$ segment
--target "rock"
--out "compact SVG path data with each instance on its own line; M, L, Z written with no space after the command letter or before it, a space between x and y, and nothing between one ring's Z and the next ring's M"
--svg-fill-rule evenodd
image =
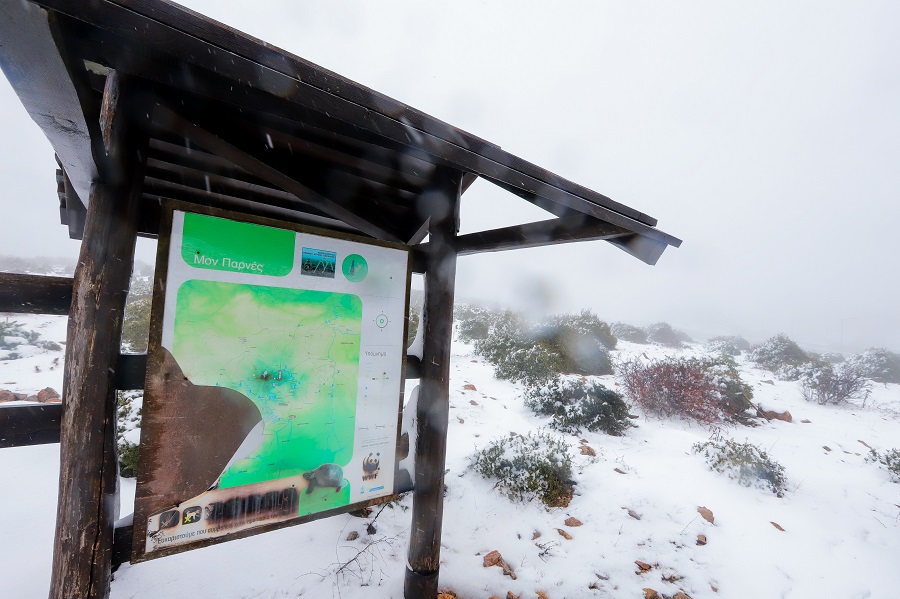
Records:
M346 539L348 541L353 541L358 539L360 534L356 531L350 531L347 536Z
M813 422L811 420L807 419L803 419L799 422L803 423L807 423L806 424Z
M763 384L774 385L774 381L773 381L769 379L765 380L762 380L761 383Z
M564 522L566 526L573 527L577 527L582 526L582 522L579 520L573 517L568 517Z
M477 391L477 388L472 384L465 384L463 387L463 389L473 391Z
M520 596L518 596L514 595L511 591L508 591L507 594L506 599L520 599Z
M697 510L701 517L705 520L711 524L714 524L714 516L712 511L707 508L702 506L698 506Z
M614 468L614 471L620 474L625 474L627 473L618 468Z
M372 535L376 534L377 530L373 523L369 523L368 525L367 523L367 534Z
M680 591L673 595L672 599L691 599L691 597L682 591Z
M629 508L627 508L627 512L629 516L637 520L641 520L641 516L635 512L635 511Z
M3 403L20 400L21 399L20 395L8 390L0 390L0 403Z
M585 445L589 443L588 440L584 439L580 439L579 442L580 444Z
M24 398L24 400L30 402L35 403L39 403L38 397L36 395L32 395Z
M580 451L581 455L594 456L596 456L596 451L591 447L587 445L583 445L580 447Z
M60 397L59 393L52 388L48 387L38 392L37 397L39 402L43 403L52 402L60 402Z
M644 599L660 599L658 592L651 588L644 588L643 590L645 594Z
M764 418L768 420L779 420L787 422L792 422L792 417L789 411L785 410L785 411L781 413L771 410L764 410L757 406L757 415Z
M707 544L707 539L706 535L702 534L698 534L697 537L696 544L700 546L703 546Z
M483 561L483 567L500 566L502 569L504 574L509 576L514 580L516 580L516 576L512 569L502 557L498 550L493 550L484 556Z
M533 533L532 538L532 540L536 540L536 539L541 537L542 533L539 531L535 530Z
M773 521L769 523L771 523L777 530L784 532L785 530L784 528L777 523Z
M558 532L560 536L567 540L571 540L574 538L568 533L562 529L557 529Z
M823 449L827 451L828 452L832 451L830 447L828 446L823 445Z
M450 590L445 590L443 591L439 591L438 596L437 594L437 599L457 599L457 595L454 591Z
M639 560L635 560L635 564L637 565L639 569L638 574L642 574L652 569L651 565L645 562Z
M538 599L549 599L548 595L542 592L538 591L537 592Z

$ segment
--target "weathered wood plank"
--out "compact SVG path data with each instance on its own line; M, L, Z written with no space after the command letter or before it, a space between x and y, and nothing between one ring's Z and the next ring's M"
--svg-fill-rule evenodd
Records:
M68 315L71 306L73 279L68 277L5 273L0 273L0 312L60 315Z
M408 599L437 596L442 525L444 477L449 410L450 353L452 330L456 264L455 240L457 229L462 173L442 170L434 188L429 192L432 202L429 249L425 282L425 299L420 326L424 326L424 336L419 399L417 405L417 420L418 424L415 460L412 525L403 595Z
M141 110L132 100L127 84L111 73L106 94L112 95L121 83L120 103L109 106L106 122L122 120L123 126L114 126L109 155L118 158L110 163L106 181L93 183L82 247L75 275L67 339L60 441L60 486L50 594L51 599L104 599L109 593L114 522L118 515L117 483L115 374L118 358L124 308L133 262L140 195L141 156L146 156L145 146L128 125L132 120L128 110Z
M232 162L248 172L295 195L304 202L335 218L347 223L361 231L380 239L397 242L401 241L396 235L361 218L357 215L274 168L247 152L232 145L218 136L186 120L168 107L158 106L160 118L177 132L195 141L208 150Z
M574 242L607 239L632 234L629 230L584 216L579 216L559 218L462 235L456 239L457 255L466 255L478 253L519 249Z
M16 447L59 442L62 408L61 404L44 404L40 405L14 406L0 406L0 448Z

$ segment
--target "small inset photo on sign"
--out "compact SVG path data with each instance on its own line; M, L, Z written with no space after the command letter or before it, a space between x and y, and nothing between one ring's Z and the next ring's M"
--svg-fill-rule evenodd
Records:
M302 247L302 258L301 271L302 275L332 278L335 278L336 260L336 252L324 250Z

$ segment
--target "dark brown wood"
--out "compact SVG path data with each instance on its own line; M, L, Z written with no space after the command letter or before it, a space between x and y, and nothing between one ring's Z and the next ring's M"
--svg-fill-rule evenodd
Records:
M395 235L364 220L357 215L316 192L248 153L232 145L215 135L184 119L171 109L160 106L156 109L161 112L161 118L182 135L196 141L208 150L236 164L245 170L293 194L305 203L309 204L325 213L349 224L361 231L377 238L397 242L401 241Z
M0 448L24 446L59 442L60 432L61 404L46 404L42 405L10 406L0 406Z
M462 173L442 170L433 190L428 191L431 214L423 312L420 326L424 327L424 336L419 398L417 405L417 438L416 442L412 524L404 589L406 599L437 596L442 525L444 478L449 410L450 353L452 332L456 263L455 241L458 223Z
M71 307L73 278L62 277L24 274L0 273L0 312L61 315L67 315Z
M118 515L117 483L115 373L118 358L124 308L133 262L140 191L141 166L140 157L146 155L144 147L128 125L132 121L128 110L141 110L131 101L129 83L109 78L110 86L122 85L118 93L121 102L110 106L105 120L124 124L112 126L118 135L110 140L110 155L119 158L110 164L109 180L92 185L83 243L74 279L72 305L67 336L60 443L60 485L50 595L51 599L69 599L106 598L109 592L114 521Z
M468 255L478 253L528 248L574 242L609 239L632 234L629 230L580 215L572 217L559 218L479 232L460 236L456 239L458 255Z

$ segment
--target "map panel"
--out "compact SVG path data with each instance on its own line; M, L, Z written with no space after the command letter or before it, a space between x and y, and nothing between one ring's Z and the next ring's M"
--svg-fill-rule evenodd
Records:
M134 555L138 561L228 535L393 495L408 294L408 251L385 244L367 244L304 231L294 231L174 210L167 254L164 301L153 309L159 324L159 346L152 344L142 431L142 456L136 498L136 530L143 536Z

